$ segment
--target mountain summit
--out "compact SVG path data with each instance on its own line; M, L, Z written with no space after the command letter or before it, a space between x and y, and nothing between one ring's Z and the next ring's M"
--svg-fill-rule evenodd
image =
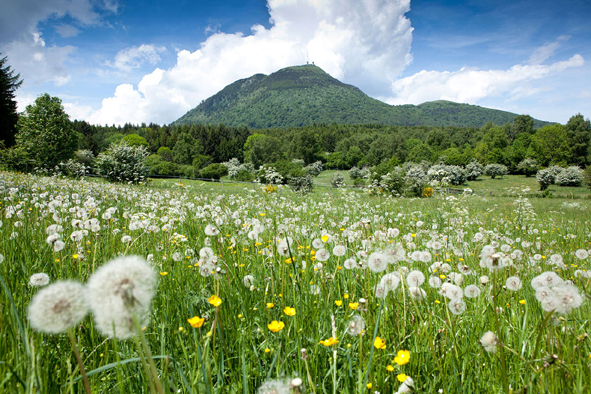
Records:
M222 123L229 126L247 126L253 128L277 128L300 127L316 123L363 124L414 125L440 126L480 127L490 122L500 125L512 121L517 114L473 105L442 101L429 102L418 105L405 105L393 106L367 96L357 87L340 82L315 65L305 65L285 68L269 75L256 74L248 78L236 81L206 100L174 122L174 124L217 124ZM535 127L540 127L547 122L535 121Z

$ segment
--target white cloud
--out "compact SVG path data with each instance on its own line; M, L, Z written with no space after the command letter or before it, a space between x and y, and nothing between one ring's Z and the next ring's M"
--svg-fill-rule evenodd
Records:
M0 45L3 49L3 53L8 55L11 66L20 73L25 85L52 82L58 86L66 83L71 79L65 63L69 60L69 55L76 49L71 46L46 46L42 33L37 27L39 22L52 18L59 19L68 14L80 27L101 24L101 11L116 12L118 6L114 0L11 0L3 3L0 15ZM76 35L81 31L72 25L63 24L55 26L57 33L64 37L71 37Z
M139 68L143 63L147 62L154 65L161 60L159 54L165 51L166 47L156 47L152 45L143 44L137 48L137 46L126 48L118 52L115 57L115 62L106 64L122 71L129 71L134 68Z
M77 28L71 25L65 24L61 24L63 25L54 26L56 31L61 37L65 38L74 37L78 35L81 31Z
M582 67L585 61L581 55L577 54L568 60L554 63L550 65L516 65L507 70L480 70L468 68L463 68L458 71L451 72L425 71L395 81L392 85L395 97L384 99L391 104L419 104L427 101L440 100L448 100L458 102L474 104L484 97L497 96L508 94L510 99L513 95L523 97L529 95L520 85L526 82L541 79L560 72L571 67Z
M272 26L268 29L258 25L253 26L251 35L214 33L201 43L200 49L193 52L182 50L177 53L177 64L167 71L158 69L144 77L135 89L130 85L119 85L114 96L103 100L102 107L87 119L94 123L106 124L132 122L147 122L170 123L198 104L202 100L214 94L228 84L257 73L271 73L281 68L304 63L307 55L309 59L335 77L360 87L370 95L388 94L391 81L402 72L411 60L410 50L412 39L412 28L405 14L410 8L410 0L367 0L362 2L357 0L268 0Z
M559 47L561 43L569 39L571 36L562 35L554 42L546 44L536 49L529 58L528 63L534 65L538 65L542 63L554 54Z
M33 33L28 36L18 41L12 42L6 46L8 57L13 68L19 72L26 84L39 84L47 82L52 82L57 86L63 85L69 81L70 76L64 63L70 54L76 50L71 46L46 46L45 42L39 33Z

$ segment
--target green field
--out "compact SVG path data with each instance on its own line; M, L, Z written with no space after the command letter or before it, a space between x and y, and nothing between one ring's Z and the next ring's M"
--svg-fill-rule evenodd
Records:
M432 198L396 198L368 195L360 189L331 189L317 186L310 195L297 195L287 187L265 194L261 185L156 179L145 185L114 185L98 179L76 180L0 172L0 393L84 393L80 365L85 368L92 393L382 393L403 392L430 393L586 393L591 391L590 267L588 254L591 247L589 189L551 187L555 198L533 198L537 186L534 179L516 176L470 182L474 195L436 193ZM80 297L67 292L50 298L47 292L69 278L87 284ZM126 261L116 262L114 274L101 277L105 265L116 257L140 255L142 270ZM85 299L93 307L83 319L74 319L74 305ZM47 273L51 283L44 288L30 285L32 274ZM324 171L315 181L329 185L333 171ZM46 333L62 324L64 333ZM28 310L35 299L42 306ZM79 349L80 363L73 351Z

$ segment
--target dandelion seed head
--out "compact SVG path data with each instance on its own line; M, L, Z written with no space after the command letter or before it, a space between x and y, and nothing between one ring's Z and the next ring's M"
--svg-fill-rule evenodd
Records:
M425 281L425 277L423 273L422 272L417 270L413 270L407 275L406 280L408 285L412 287L417 287L421 286L424 282Z
M521 289L522 287L522 282L520 278L516 276L510 276L506 281L506 288L512 291L517 291Z
M347 334L351 335L352 336L356 336L360 334L365 328L365 324L363 318L359 315L353 315L349 321L347 325Z
M496 352L496 348L498 344L498 341L495 334L491 331L487 331L482 337L480 340L480 342L484 348L487 352L495 353Z
M44 273L36 273L31 276L29 280L29 285L33 287L40 287L45 286L49 283L50 279L48 275Z
M28 317L32 327L38 331L50 334L57 334L62 333L78 324L86 315L88 311L88 304L84 295L85 289L81 283L74 281L58 281L40 290L34 297L28 309Z
M126 339L136 335L133 319L134 314L137 319L140 327L146 326L149 322L150 304L155 292L157 276L154 270L144 259L138 256L127 256L115 258L97 269L88 282L88 299L95 318L96 327L105 336Z
M374 252L369 256L368 261L368 268L374 272L380 272L384 271L387 267L388 263L388 259L386 255L382 253L376 252Z

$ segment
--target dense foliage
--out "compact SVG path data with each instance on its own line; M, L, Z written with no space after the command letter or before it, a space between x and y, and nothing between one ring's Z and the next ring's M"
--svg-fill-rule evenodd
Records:
M14 72L7 63L7 57L2 57L0 52L0 144L3 143L5 147L9 147L15 144L16 125L18 120L17 107L15 96L15 91L19 88L23 81L19 80L20 74L14 74Z

